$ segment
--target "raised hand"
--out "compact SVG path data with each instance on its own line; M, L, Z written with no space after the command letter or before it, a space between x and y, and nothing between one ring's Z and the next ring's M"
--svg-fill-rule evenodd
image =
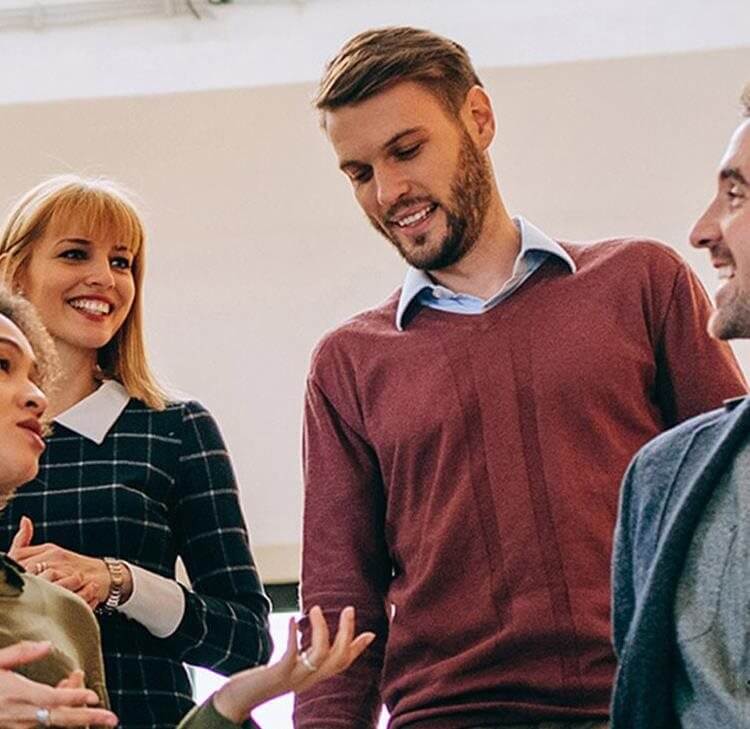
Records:
M347 607L341 612L337 634L331 646L327 624L320 608L316 606L310 610L309 617L312 628L311 647L300 654L297 641L297 627L293 618L289 620L288 643L284 655L277 663L244 671L233 676L213 697L214 707L225 717L236 723L243 721L252 709L274 697L290 691L301 692L318 682L347 669L375 638L374 632L365 632L355 637L355 612L353 607Z
M50 643L23 641L0 650L0 729L34 729L42 725L61 727L77 727L91 725L116 726L118 719L112 712L95 707L99 700L95 692L83 687L82 674L75 672L54 687L32 681L16 673L11 669L43 658L53 649Z

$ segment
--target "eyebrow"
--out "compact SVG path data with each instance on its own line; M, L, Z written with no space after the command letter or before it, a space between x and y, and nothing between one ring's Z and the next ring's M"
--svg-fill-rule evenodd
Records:
M423 127L417 126L402 131L392 136L382 147L382 149L389 149L398 143L402 138L423 130ZM339 168L343 171L348 167L362 165L363 163L356 160L344 160L339 164Z
M744 185L749 185L746 179L739 169L735 167L728 168L722 169L719 176L722 181L727 179L732 180Z
M8 345L19 352L19 353L23 354L23 350L16 341L10 338L6 337L0 335L0 345Z
M84 238L70 237L66 237L58 240L58 245L62 243L72 243L90 247L92 245L90 240ZM119 245L114 248L115 251L131 251L130 247L123 245Z
M13 339L0 335L0 348L4 345L9 346L23 357L27 357L23 349L19 346L18 342ZM40 380L40 375L39 364L35 356L31 360L31 378L34 383L38 384Z

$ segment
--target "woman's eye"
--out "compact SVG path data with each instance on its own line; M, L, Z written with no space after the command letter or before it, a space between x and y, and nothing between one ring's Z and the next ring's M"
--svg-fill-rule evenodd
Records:
M111 259L111 263L112 267L124 270L128 270L132 267L132 263L130 259L123 257L116 257Z
M85 251L81 249L69 249L64 251L60 255L60 257L65 259L72 260L85 260L87 256Z

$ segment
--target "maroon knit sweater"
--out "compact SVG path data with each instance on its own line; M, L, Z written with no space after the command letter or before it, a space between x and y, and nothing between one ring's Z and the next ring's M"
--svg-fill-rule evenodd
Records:
M374 630L379 638L347 672L302 694L297 701L294 726L307 729L372 728L381 700L390 708L392 728L455 729L483 724L606 717L615 665L610 642L610 557L620 481L629 459L640 446L664 429L745 392L744 380L728 346L705 335L710 306L699 282L681 259L667 247L648 241L626 240L565 246L577 264L576 274L553 256L515 293L484 315L458 315L413 305L402 333L394 325L398 292L380 307L359 315L323 339L313 357L306 399L304 447L305 494L302 596L305 610L318 603L334 624L341 607L355 605L359 630Z

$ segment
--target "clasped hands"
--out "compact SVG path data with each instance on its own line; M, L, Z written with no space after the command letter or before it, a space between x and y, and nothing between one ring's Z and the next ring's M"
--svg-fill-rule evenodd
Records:
M109 592L110 580L109 570L101 559L82 555L51 543L32 545L34 526L30 518L22 516L19 528L12 541L8 554L14 560L24 567L27 571L76 594L84 600L92 610L98 605L106 600Z
M4 729L30 729L38 727L37 711L43 708L49 710L50 726L60 727L103 726L117 726L117 717L109 711L94 706L100 702L95 692L84 687L83 672L79 670L73 672L54 687L35 682L14 672L15 668L44 658L52 649L51 643L23 641L0 650L0 726Z

